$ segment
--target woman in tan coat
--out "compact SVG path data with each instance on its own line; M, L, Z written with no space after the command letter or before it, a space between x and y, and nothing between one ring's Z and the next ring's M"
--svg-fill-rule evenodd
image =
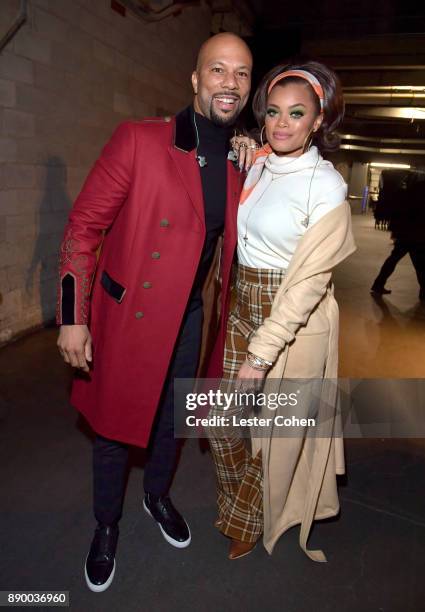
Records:
M277 391L297 400L273 412L273 418L251 430L251 448L246 444L240 426L223 436L223 429L209 434L218 479L218 529L231 539L229 558L234 560L251 552L262 533L266 550L271 553L279 537L292 525L301 524L300 545L312 560L325 561L324 552L307 550L307 540L313 519L333 517L339 510L335 475L344 472L342 438L335 435L337 395L338 308L333 294L332 269L355 250L351 229L350 208L346 201L346 185L331 163L323 159L321 152L337 149L338 140L334 133L343 118L343 101L340 85L334 72L315 61L300 65L278 66L266 75L255 94L254 111L261 130L262 146L246 179L238 213L238 254L237 299L228 319L224 359L224 377L235 382L238 391L249 391L260 386L265 398ZM283 433L282 423L290 416L316 418L296 423L290 432ZM267 406L261 414L271 415Z

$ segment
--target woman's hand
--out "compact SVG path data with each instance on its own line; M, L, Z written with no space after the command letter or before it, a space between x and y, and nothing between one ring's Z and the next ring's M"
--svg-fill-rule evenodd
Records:
M240 170L244 170L248 172L253 162L254 156L256 152L259 148L259 146L255 140L249 137L241 135L235 135L231 140L232 147L235 153L238 157L238 163Z
M238 391L247 393L252 392L259 392L262 387L265 378L268 370L260 370L252 367L247 360L240 366L236 381L236 387Z

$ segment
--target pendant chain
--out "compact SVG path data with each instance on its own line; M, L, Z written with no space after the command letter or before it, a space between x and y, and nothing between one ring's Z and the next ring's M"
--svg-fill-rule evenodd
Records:
M310 221L310 205L311 189L313 178L315 174L316 169L320 159L319 154L318 154L317 158L310 181L308 194L306 216L301 222L301 223L306 229L309 225ZM248 237L248 227L249 219L253 210L258 203L261 199L258 200L254 203L249 212L246 220L245 233L243 237L244 243L246 248ZM287 175L278 175L274 180L272 177L272 181L281 178Z
M196 153L198 153L198 149L200 142L197 124L196 121L196 116L194 111L193 116L193 118L196 135ZM205 167L207 164L206 156L196 155L196 159L198 163L201 168Z

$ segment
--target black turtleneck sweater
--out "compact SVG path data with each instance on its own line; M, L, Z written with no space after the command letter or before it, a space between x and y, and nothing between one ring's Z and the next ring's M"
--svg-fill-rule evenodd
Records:
M197 155L205 157L207 165L199 168L201 177L204 202L206 233L205 242L191 296L191 301L200 302L202 288L210 267L219 235L223 232L225 218L227 177L227 156L230 145L231 129L216 125L208 119L192 110L196 124L199 140L199 144L197 148Z

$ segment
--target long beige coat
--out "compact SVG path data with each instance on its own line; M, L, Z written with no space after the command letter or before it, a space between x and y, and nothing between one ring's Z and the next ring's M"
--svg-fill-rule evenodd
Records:
M281 380L280 391L285 392L285 380L297 378L308 379L338 379L338 331L339 315L331 281L332 269L356 250L351 228L350 205L346 202L328 213L306 232L300 241L288 268L287 273L275 297L270 315L252 337L248 350L261 357L274 363L266 379L265 392L269 383L276 392L276 379ZM278 437L272 430L269 436L252 439L252 451L255 456L261 448L263 460L264 480L264 546L270 554L279 537L289 528L300 523L300 546L313 561L327 561L321 550L307 550L307 541L313 520L331 517L339 512L336 476L345 472L342 437L334 437L337 397L336 384L325 384L315 419L321 424L315 434L306 427L300 429L296 437ZM301 328L296 322L305 321Z

